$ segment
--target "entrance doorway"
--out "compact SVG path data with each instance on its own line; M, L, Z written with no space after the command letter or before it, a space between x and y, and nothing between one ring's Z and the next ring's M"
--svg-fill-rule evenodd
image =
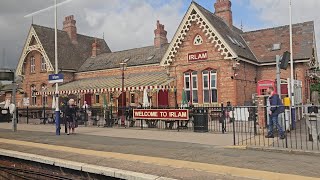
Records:
M85 100L90 107L92 104L92 94L85 94Z
M158 106L161 107L167 107L169 106L168 95L169 95L168 90L163 90L165 91L160 90L158 93Z

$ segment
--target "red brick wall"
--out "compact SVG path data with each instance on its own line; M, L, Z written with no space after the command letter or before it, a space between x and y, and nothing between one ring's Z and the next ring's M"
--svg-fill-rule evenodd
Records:
M256 93L256 83L257 71L257 67L254 65L244 62L240 62L239 66L238 64L238 68L235 72L235 74L237 74L234 79L235 79L237 86L237 100L238 104L236 105L244 105L246 101L247 102L252 102L252 94Z
M206 37L200 28L194 22L191 27L179 49L170 68L170 72L171 76L176 78L177 96L177 102L181 103L182 96L182 92L184 87L184 72L190 69L198 72L198 92L199 104L203 104L203 98L202 71L208 68L216 69L217 73L218 102L219 103L230 101L234 104L237 104L236 93L236 84L234 80L232 80L233 73L232 64L231 60L225 60L210 41ZM202 51L208 51L208 60L193 62L188 62L188 53L196 52L200 52ZM203 44L197 46L193 45L193 41L197 34L200 34L204 41Z
M41 85L46 83L47 87L48 87L52 86L48 83L48 75L50 74L45 71L41 71L41 53L37 51L33 51L29 53L25 60L25 72L23 80L22 88L24 92L26 97L31 97L31 89L31 85L35 85L37 91L41 92ZM30 59L33 55L35 58L35 72L33 73L31 73L31 68ZM41 96L37 96L37 102L36 106L42 106L42 98ZM31 102L31 98L30 99L30 104Z
M308 92L310 88L308 86L306 89L306 79L305 81L306 76L306 72L309 68L308 63L296 63L298 64L294 64L294 75L296 79L302 81L302 86L303 86L302 90L303 102L306 103L307 99L311 97L308 96L307 90ZM265 80L263 79L275 80L276 78L276 69L275 65L271 66L267 66L259 67L258 69L257 80ZM290 68L289 66L287 70L281 70L281 78L285 79L290 78Z

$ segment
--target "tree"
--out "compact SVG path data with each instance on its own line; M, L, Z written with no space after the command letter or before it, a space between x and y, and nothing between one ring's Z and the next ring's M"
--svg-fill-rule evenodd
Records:
M320 83L318 82L319 83L312 84L310 87L311 92L316 91L320 92Z

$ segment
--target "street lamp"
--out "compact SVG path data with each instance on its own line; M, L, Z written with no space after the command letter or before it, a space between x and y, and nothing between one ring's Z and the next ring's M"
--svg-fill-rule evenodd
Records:
M124 88L124 81L125 77L124 76L124 71L126 70L127 64L123 62L121 62L120 65L120 69L122 72L122 89L121 96L122 98L121 103L122 107L121 118L121 126L125 126L125 113L124 115L126 103L125 102L124 91L125 93Z
M58 52L57 47L58 49L57 42L57 7L70 2L73 0L67 0L63 2L57 4L57 0L55 0L54 3L54 5L49 7L32 13L25 16L23 17L32 17L37 14L44 12L51 9L52 8L54 8L54 20L55 26L54 30L55 38L55 44L54 48L55 52L55 74L57 74L59 73L58 66ZM55 108L56 106L55 113L56 131L56 135L60 135L60 117L59 102L58 87L58 83L56 83L56 90L54 98L56 99L55 103L56 101Z
M46 97L45 93L47 89L47 87L43 85L42 88L42 93L43 99L42 97L43 111L43 116L44 120L43 122L45 125L46 121L45 106L46 104Z

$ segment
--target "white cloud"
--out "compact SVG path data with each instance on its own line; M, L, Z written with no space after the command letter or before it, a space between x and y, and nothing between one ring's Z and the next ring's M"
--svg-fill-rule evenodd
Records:
M93 36L102 37L103 32L106 41L113 51L144 46L153 45L154 31L156 24L156 20L160 20L168 32L168 38L171 39L183 15L181 11L183 0L166 0L166 3L156 3L152 0L74 0L58 8L58 28L62 30L62 23L65 16L74 15L77 22L77 27L78 33ZM1 37L0 46L1 54L4 47L6 50L6 66L15 67L20 55L31 24L31 18L24 18L24 16L31 13L53 5L53 0L32 0L24 6L21 6L20 0L5 0L0 7L0 31ZM51 10L38 14L33 17L34 23L43 26L54 27L54 13L52 8ZM0 61L3 61L1 57Z
M164 24L168 33L168 37L171 38L177 27L183 15L178 12L182 6L182 0L171 0L170 3L154 7L146 0L128 0L124 1L117 1L113 4L113 8L103 9L98 10L94 7L85 9L85 20L91 26L87 29L86 27L87 33L99 36L104 32L106 40L113 50L119 50L150 45L152 45L154 36L153 30L155 29L156 21L159 19L162 24Z

